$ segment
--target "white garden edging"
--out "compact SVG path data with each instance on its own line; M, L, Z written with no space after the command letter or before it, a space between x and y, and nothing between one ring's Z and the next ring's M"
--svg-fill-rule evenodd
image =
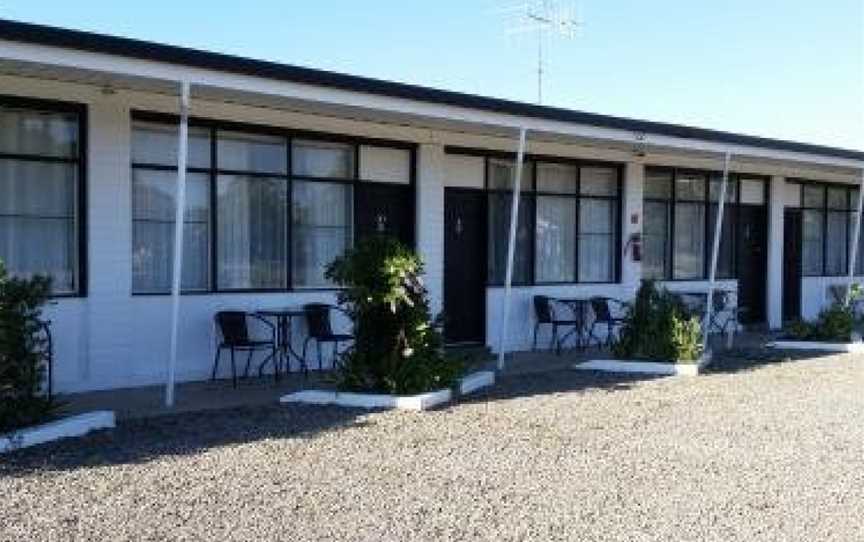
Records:
M95 430L115 427L115 415L113 411L95 411L68 417L44 424L18 430L0 437L0 453L4 453L19 449L37 445L60 439L81 436Z
M410 396L401 396L386 394L374 394L320 390L306 390L288 394L280 398L280 403L300 403L322 405L334 405L348 407L373 409L384 408L389 408L423 411L448 402L452 400L453 394L449 388ZM464 396L494 383L495 376L493 371L480 371L466 376L461 379L459 385L459 393Z
M841 343L837 343L813 341L796 341L780 340L778 341L770 342L765 345L769 348L791 350L809 350L846 353L864 353L864 342Z
M591 360L573 365L573 369L621 373L631 373L665 375L694 376L700 374L705 366L702 362L679 363L661 362L649 362L625 360Z

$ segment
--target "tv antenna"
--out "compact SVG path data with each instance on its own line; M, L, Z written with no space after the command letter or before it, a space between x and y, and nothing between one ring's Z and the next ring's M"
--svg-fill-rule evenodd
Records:
M562 6L553 0L531 0L525 3L506 8L502 11L514 17L513 25L509 32L515 34L536 33L537 37L537 103L542 104L543 91L544 63L544 41L548 33L561 37L571 39L577 37L577 31L583 25L578 17L576 8L571 4Z

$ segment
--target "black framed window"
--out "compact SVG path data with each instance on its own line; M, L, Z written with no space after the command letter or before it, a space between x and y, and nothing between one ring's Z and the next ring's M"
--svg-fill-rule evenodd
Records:
M351 246L353 239L353 199L355 164L357 157L354 145L322 141L304 140L294 140L292 146L292 223L293 231L292 246L293 250L292 265L294 284L299 287L322 287L331 285L324 276L324 270L329 263Z
M524 164L514 263L513 284L611 283L618 280L619 261L621 174L620 167L603 164L590 164L573 160L533 157ZM488 194L488 282L493 285L504 283L509 235L514 160L508 158L486 157L486 187Z
M854 234L858 189L852 186L799 180L801 193L802 227L802 271L805 276L842 276L847 274ZM864 274L864 265L860 247L864 246L864 237L859 242L859 250L855 268L856 274Z
M51 276L54 295L84 295L84 240L85 110L82 105L7 97L0 97L0 258L13 276L30 277L38 274Z
M722 184L721 173L651 167L646 170L643 191L643 248L642 277L660 280L702 280L707 278L710 270L712 246ZM730 173L727 189L717 266L717 277L723 279L737 277L736 246L738 235L738 209L744 205L765 206L767 185L764 178ZM741 186L747 186L747 194L742 199Z
M174 226L176 200L177 142L177 125L134 122L132 130L132 273L133 291L142 293L161 292L170 290L173 264ZM186 205L184 217L184 261L181 285L185 291L207 291L210 287L210 272L211 132L205 129L193 128L189 132Z
M324 277L324 267L353 244L355 232L354 200L365 188L383 184L414 192L414 145L198 119L190 120L182 287L184 292L237 291L279 291L304 288L333 288ZM167 115L137 112L133 115L132 154L133 211L133 294L157 294L169 292L172 269L177 157L177 119ZM370 159L361 172L361 155Z

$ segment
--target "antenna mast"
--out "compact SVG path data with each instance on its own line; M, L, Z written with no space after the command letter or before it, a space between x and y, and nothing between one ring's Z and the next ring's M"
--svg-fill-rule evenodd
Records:
M524 4L516 6L507 10L516 15L516 23L510 32L515 34L533 32L537 33L537 103L542 105L544 66L544 42L547 32L566 38L575 38L581 23L577 18L576 10L572 5L561 6L553 0L533 0Z

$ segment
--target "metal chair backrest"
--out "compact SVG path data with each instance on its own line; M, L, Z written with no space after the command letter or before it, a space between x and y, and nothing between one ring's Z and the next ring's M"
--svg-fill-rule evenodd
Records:
M729 301L729 296L728 292L720 290L715 290L713 293L713 312L721 312L725 311L728 307Z
M608 322L612 321L612 315L609 306L608 299L604 297L592 297L590 300L591 308L594 313L596 322Z
M546 296L538 295L533 297L533 301L537 323L543 324L552 323L553 319L551 304L551 299Z
M247 321L247 314L242 311L220 311L215 316L216 323L223 338L223 342L227 345L241 345L249 342L249 335Z
M307 323L309 336L313 338L324 338L333 335L330 319L330 314L331 306L323 303L311 303L304 305L304 311Z

